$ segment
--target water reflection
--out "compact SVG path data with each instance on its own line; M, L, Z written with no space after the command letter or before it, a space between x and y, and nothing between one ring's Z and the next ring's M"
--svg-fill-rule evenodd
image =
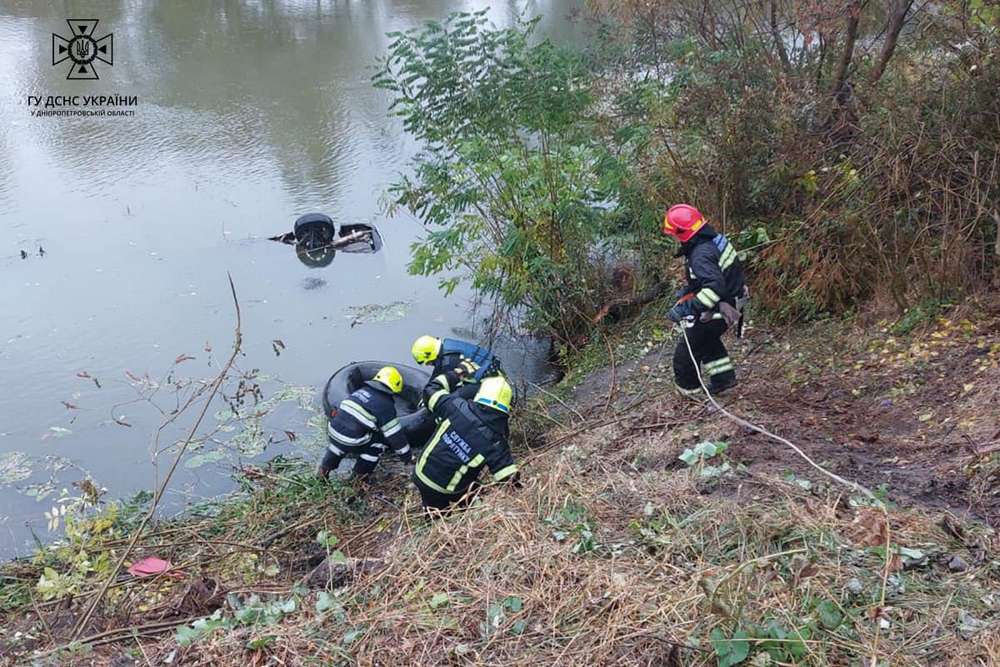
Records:
M395 168L406 141L396 132L387 132L386 94L369 86L373 63L389 43L384 33L442 17L452 10L479 10L483 3L432 1L406 2L241 2L149 2L127 3L105 0L91 10L101 16L101 30L114 30L120 55L111 74L85 87L88 94L135 94L143 101L140 115L127 121L109 122L103 119L35 123L34 131L66 172L88 175L84 190L96 195L95 187L155 174L165 162L179 162L207 173L237 173L249 179L271 176L277 168L291 198L302 207L339 204L347 169L362 158L366 136L374 132L380 148L371 168ZM50 44L50 33L71 8L40 2L15 2L11 10L17 15L42 19L20 23L5 42L27 43L31 54L45 53ZM80 94L79 82L69 82L42 57L20 58L13 72L16 90L52 94ZM490 6L489 17L500 25L515 17L545 12L541 32L572 38L577 28L566 31L565 15L573 8L559 3L511 2Z
M410 243L424 230L411 217L383 218L378 196L404 166L414 147L387 113L387 94L370 87L372 65L388 44L385 33L444 18L449 11L489 8L491 19L502 25L521 12L546 14L539 29L559 40L582 40L584 26L565 22L565 15L584 0L489 3L458 0L340 0L323 2L91 0L86 15L100 19L98 31L115 33L115 65L100 70L100 81L66 81L64 68L51 66L51 37L81 12L79 3L41 0L0 0L0 205L0 365L17 390L0 393L0 451L72 459L118 497L150 487L155 479L150 462L161 414L129 404L135 393L124 371L156 377L181 353L199 357L184 366L192 376L213 371L204 348L224 349L231 339L232 311L226 272L233 274L242 301L246 364L297 385L320 384L334 367L361 357L406 360L411 341L424 332L468 325L467 293L445 300L434 279L415 278L406 272ZM339 252L318 271L291 260L292 249L265 240L305 211L324 211L340 224L374 223L381 233L376 254ZM32 118L24 102L27 95L137 95L141 103L134 118ZM0 523L0 555L25 542L24 522L38 520L43 506L1 487L0 506L10 520ZM227 469L213 475L181 471L173 506L226 489ZM399 303L400 319L358 324L353 312ZM124 405L112 417L127 417L128 428L108 418L111 405ZM41 244L47 256L19 259L20 248L33 253ZM288 344L279 357L273 349L274 339Z

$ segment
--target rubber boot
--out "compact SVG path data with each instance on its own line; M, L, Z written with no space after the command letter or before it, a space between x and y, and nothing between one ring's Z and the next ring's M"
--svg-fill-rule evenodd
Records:
M713 396L721 394L737 385L737 380L734 372L728 372L719 374L712 377L708 387Z
M699 386L693 389L685 389L675 382L674 386L676 391L680 396L693 402L700 403L705 402L705 396L701 387Z

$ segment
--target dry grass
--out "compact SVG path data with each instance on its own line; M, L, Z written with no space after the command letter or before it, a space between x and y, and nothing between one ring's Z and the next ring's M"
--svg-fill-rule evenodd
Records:
M741 665L862 665L924 665L983 666L1000 664L1000 545L995 532L977 522L917 506L876 511L830 489L779 479L770 467L743 469L734 443L733 472L719 479L707 478L676 460L680 452L703 438L718 439L733 428L711 414L665 396L621 413L594 411L589 428L577 421L528 440L556 445L520 455L525 471L523 489L488 488L467 510L433 522L418 511L416 495L396 469L360 496L349 486L317 484L304 469L269 467L246 475L254 490L243 500L221 504L219 515L160 525L141 542L139 555L157 554L184 565L184 579L130 580L112 588L98 625L90 628L93 648L48 655L48 664L111 664L112 659L130 655L135 664L251 666L276 665L718 665L712 634L726 641L742 630L751 653ZM218 610L225 619L254 595L266 601L296 601L294 610L272 623L230 624L185 647L176 643L173 625ZM82 603L41 604L42 624L24 607L3 617L4 625L36 633L36 648L56 647ZM330 578L309 577L319 529L335 534L350 563ZM985 439L992 416L974 408L967 392L953 404L953 412L977 420L962 429ZM924 553L924 563L884 557L886 542ZM753 413L787 428L778 407L759 399ZM782 376L761 359L761 378L746 378L749 387ZM979 392L995 390L993 367L974 378ZM17 577L32 582L34 564L20 563ZM969 566L960 572L947 567L956 554ZM770 362L791 363L792 355L778 352ZM590 398L604 407L604 386ZM825 367L807 356L794 363ZM125 542L121 537L102 546L113 550ZM617 381L630 385L624 365ZM984 341L973 336L969 349Z
M323 618L312 612L307 598L306 611L280 625L218 635L177 653L179 664L355 664L368 665L495 664L690 665L717 664L708 633L718 627L728 638L737 626L748 630L751 641L771 622L791 632L785 642L801 649L797 665L854 665L873 655L891 665L995 665L1000 637L997 563L984 559L964 573L949 573L942 560L955 551L975 560L927 514L890 511L892 543L926 551L930 562L920 569L890 572L885 607L879 607L884 559L864 542L882 513L848 508L842 497L816 497L789 484L743 476L706 495L696 474L685 469L640 472L605 457L616 448L615 431L583 436L567 449L551 452L537 460L521 491L492 490L462 514L432 522L411 514L400 515L384 537L345 551L366 563L336 594L341 610ZM651 438L623 453L625 457L652 456L648 449L677 448L668 438ZM825 599L845 618L835 630L822 626L817 605ZM993 625L964 640L958 632L964 613ZM276 637L264 651L246 652L247 640L264 634ZM176 649L169 641L158 650L163 656ZM876 645L875 634L880 619L885 619Z

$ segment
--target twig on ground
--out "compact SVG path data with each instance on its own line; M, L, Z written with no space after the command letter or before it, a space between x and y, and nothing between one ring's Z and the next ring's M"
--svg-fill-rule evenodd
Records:
M572 412L579 418L580 422L586 422L586 418L575 408L566 403L563 399L545 389L545 388L533 382L528 382L534 387L555 400L566 409Z
M610 367L610 374L611 376L609 384L608 394L603 413L606 414L610 408L616 392L617 386L617 373L615 356L611 345L606 334L599 330L607 348Z
M884 566L881 583L879 605L877 612L874 616L875 626L875 634L872 646L871 655L871 667L878 667L878 647L881 634L882 623L881 622L884 609L890 569L893 558L891 548L891 532L887 514L886 516L885 531L886 529L885 542Z
M147 525L154 515L174 473L192 441L215 397L233 365L242 347L241 312L232 277L229 274L228 278L235 309L236 320L232 353L211 386L211 390L204 403L202 410L177 453L171 466L156 492L149 509L136 529L130 541L97 594L91 601L86 610L75 626L71 636L72 640L78 639L110 586L115 579L143 533Z
M32 654L32 658L38 660L58 653L69 648L74 643L82 645L99 645L116 642L132 638L135 634L142 635L157 634L200 619L204 615L200 615L165 621L160 621L133 626L114 628L77 639L72 643L57 646L42 652Z

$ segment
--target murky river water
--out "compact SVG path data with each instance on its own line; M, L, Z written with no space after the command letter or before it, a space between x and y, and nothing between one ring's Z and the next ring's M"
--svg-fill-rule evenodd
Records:
M0 4L0 327L0 523L0 556L24 549L31 528L45 539L44 509L86 471L113 496L125 497L156 482L150 451L162 415L148 402L136 402L137 388L126 372L162 380L179 354L196 357L177 366L176 375L208 378L232 341L233 312L226 273L231 272L242 306L245 345L241 368L259 368L276 385L316 386L344 362L364 358L407 359L409 342L423 332L447 334L472 324L467 294L444 298L433 279L414 278L405 272L410 243L422 230L410 216L382 217L381 194L415 148L386 114L388 96L370 86L371 66L389 44L385 32L409 28L456 11L490 7L491 20L503 26L516 14L543 15L541 32L559 41L582 39L587 27L567 17L582 3L571 0L497 3L427 0L155 2L94 0L85 4L3 0ZM338 255L330 266L313 270L297 262L293 249L264 239L290 229L296 215L319 210L339 221L376 223L386 243L379 255ZM97 81L66 80L67 63L52 66L53 33L68 34L66 19L99 18L96 38L113 31L113 67L96 61ZM134 117L31 117L27 96L137 95ZM198 468L185 466L174 484L172 507L223 492L230 483L228 464ZM308 413L292 405L269 430L303 430ZM398 303L382 320L352 324L361 305ZM293 451L286 441L269 446L266 456ZM160 409L170 410L169 391L156 397Z

